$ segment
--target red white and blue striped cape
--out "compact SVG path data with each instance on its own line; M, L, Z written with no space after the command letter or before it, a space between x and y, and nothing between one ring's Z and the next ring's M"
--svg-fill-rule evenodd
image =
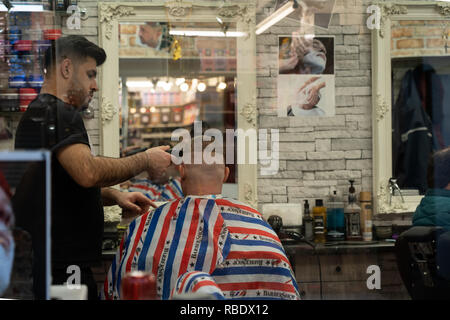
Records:
M104 283L101 295L102 299L120 299L121 278L128 272L136 270L151 272L157 277L157 293L163 299L170 299L186 293L210 293L214 298L235 299L300 299L297 284L288 259L276 234L258 211L236 200L211 196L188 196L188 197L171 201L139 217L131 223L121 242Z
M151 180L145 179L132 179L132 185L128 188L128 192L139 192L143 194L148 198L153 201L162 202L169 201L174 199L183 198L183 191L182 193L180 178L171 178L167 183L163 185L155 184Z

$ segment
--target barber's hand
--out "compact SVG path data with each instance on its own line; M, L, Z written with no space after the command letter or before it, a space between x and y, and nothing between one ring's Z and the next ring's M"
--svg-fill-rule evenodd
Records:
M297 56L300 61L303 61L304 56L312 49L313 45L313 39L308 38L303 36L300 36L298 32L293 32L292 34L291 51L292 52Z
M166 173L165 172L172 162L172 154L165 152L171 147L167 146L160 146L158 147L151 148L145 151L149 158L149 168L147 171L151 180L156 180Z
M299 60L298 56L294 54L290 57L286 59L280 59L279 62L279 71L282 72L294 69L298 63L299 61Z
M297 96L297 102L300 108L307 110L312 109L320 100L320 96L319 94L320 90L326 86L326 83L319 77L313 77L307 81L298 91Z
M123 209L123 217L128 218L145 214L149 210L150 206L156 208L156 205L143 194L138 192L122 192L116 196L116 200L117 204Z

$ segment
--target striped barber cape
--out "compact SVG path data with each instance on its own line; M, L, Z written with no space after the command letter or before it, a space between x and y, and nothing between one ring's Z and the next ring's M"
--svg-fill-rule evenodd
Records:
M153 201L161 202L164 201L169 201L174 199L183 198L183 193L181 187L181 181L179 177L177 178L172 178L166 183L162 185L156 184L148 179L131 179L132 185L125 191L132 192L139 192L143 194L148 198Z
M151 272L157 277L157 292L161 299L171 299L184 294L206 294L215 299L300 299L298 287L288 259L276 234L258 211L236 200L212 196L190 196L169 202L139 217L131 223L121 242L104 283L101 299L120 299L121 278L128 272L137 270Z

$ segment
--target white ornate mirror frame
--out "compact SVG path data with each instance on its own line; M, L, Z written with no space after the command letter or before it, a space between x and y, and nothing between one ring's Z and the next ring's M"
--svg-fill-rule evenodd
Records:
M374 3L380 8L380 28L372 31L372 96L373 112L372 116L373 134L373 177L374 213L391 213L414 212L422 197L423 196L404 196L404 203L399 196L393 196L390 202L389 180L392 176L392 113L391 92L392 88L391 79L391 22L397 20L450 20L450 3L434 1L402 1Z
M226 4L222 2L189 1L176 0L176 1L139 3L127 2L122 3L114 2L101 2L98 7L99 17L99 45L106 51L108 56L106 61L100 69L99 76L101 83L99 94L100 116L100 155L111 157L119 157L119 89L119 23L124 22L164 21L169 20L173 21L207 22L216 21L216 17L220 17L224 22L236 22L237 30L247 32L247 37L237 37L237 127L246 131L250 129L257 130L256 89L255 18L255 8L253 3L234 3ZM257 164L238 164L238 185L239 199L255 207L257 206ZM257 150L256 144L243 146L238 138L237 152L245 151L249 154L256 154Z

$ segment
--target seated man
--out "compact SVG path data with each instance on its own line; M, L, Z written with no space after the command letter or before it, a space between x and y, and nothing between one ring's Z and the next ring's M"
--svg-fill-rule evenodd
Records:
M412 221L414 226L441 226L450 232L450 147L437 151L433 156L429 165L428 174L429 185L430 189L427 190L425 195L422 199L413 216L413 220Z
M206 294L217 299L268 299L300 299L297 284L288 259L276 234L258 211L247 205L236 200L223 198L221 194L223 183L228 179L229 169L223 164L190 164L182 163L179 167L182 188L185 198L173 200L138 218L131 223L121 243L104 284L102 299L121 299L121 280L127 272L137 270L151 272L156 276L157 295L162 299L176 298L184 294Z
M146 176L136 176L120 186L123 191L127 190L130 192L139 192L145 195L150 200L158 202L169 201L175 199L182 198L183 194L181 188L181 180L177 169L174 165L170 165L167 170L166 173L157 180L151 180Z

